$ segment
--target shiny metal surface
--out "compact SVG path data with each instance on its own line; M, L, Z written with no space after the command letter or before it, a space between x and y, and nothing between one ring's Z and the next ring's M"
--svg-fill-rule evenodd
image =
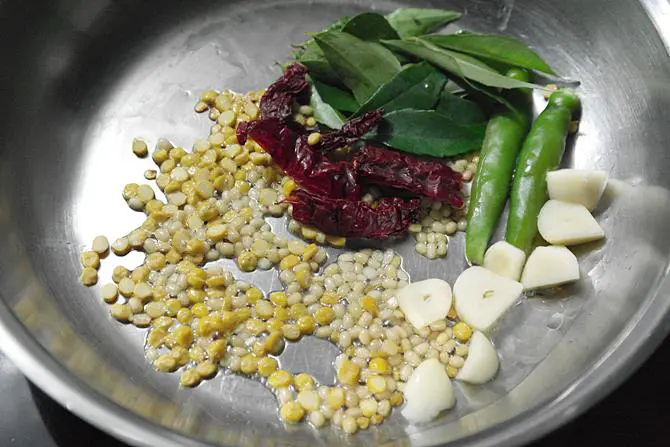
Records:
M285 430L278 421L272 395L254 381L224 375L194 390L178 390L176 376L155 373L143 358L141 332L113 322L95 292L78 285L78 252L99 233L115 237L132 229L140 219L127 209L119 192L125 183L140 178L149 163L136 160L128 148L135 135L154 141L161 135L185 146L207 131L207 119L191 112L197 94L207 87L228 87L240 91L264 86L278 74L274 62L286 58L290 43L338 17L371 8L388 11L403 3L388 1L193 1L131 2L123 0L56 0L49 2L0 0L0 60L2 65L0 187L0 346L34 382L71 410L110 433L136 445L306 445L383 443L390 445L513 445L535 438L582 412L631 373L670 329L667 269L670 240L666 228L670 213L670 156L665 147L670 138L670 88L670 61L664 41L668 24L667 4L661 0L632 1L624 0L489 0L416 2L412 5L450 7L466 11L462 25L475 30L506 32L530 41L565 76L582 80L584 114L580 135L565 162L572 167L604 169L620 181L612 182L597 217L608 234L607 243L584 248L579 259L584 278L560 299L536 297L525 300L508 315L494 338L503 356L501 375L483 388L458 387L458 406L453 412L422 428L410 427L397 415L379 428L349 439L328 429L317 432L303 426ZM452 239L447 261L431 262L411 256L410 242L398 247L414 280L439 275L452 281L463 267L461 238ZM309 343L294 347L286 367L315 370L328 381L332 354ZM268 289L274 280L269 274L246 275ZM100 274L107 277L114 262L106 261Z

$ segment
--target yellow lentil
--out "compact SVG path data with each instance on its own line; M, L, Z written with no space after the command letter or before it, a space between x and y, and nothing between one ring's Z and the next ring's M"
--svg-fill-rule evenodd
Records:
M359 379L361 370L360 366L353 362L349 360L344 360L339 368L337 372L337 376L340 382L344 384L351 385L357 384Z
M286 270L291 269L300 263L300 258L297 256L292 254L287 256L280 261L280 265L279 265L281 270Z
M283 420L290 423L295 423L299 422L304 418L305 412L304 408L297 402L293 401L285 404L281 407L280 411L280 415Z
M283 370L277 370L270 375L268 379L268 385L274 388L284 388L288 387L292 384L293 380L293 376L289 371Z
M305 373L301 373L296 375L294 379L294 384L295 388L299 391L308 390L314 389L315 385L315 381L309 374Z
M378 314L378 308L377 301L373 298L369 296L365 296L360 300L360 304L363 309L369 313L375 318Z
M212 378L216 373L218 369L216 364L211 362L208 361L200 363L195 367L197 372L201 378L206 379Z
M283 348L283 338L282 334L278 331L272 331L264 341L264 347L267 352L276 355L280 354Z
M335 316L333 309L329 307L322 307L316 311L314 315L315 318L318 323L323 326L330 324L334 320Z
M268 377L276 371L278 367L278 363L274 358L270 357L264 357L258 360L258 373L263 377Z
M324 292L320 300L321 304L326 305L334 305L338 303L339 302L339 298L337 294L332 292Z
M246 374L252 374L256 372L258 367L258 360L253 354L249 354L242 357L241 362L241 371Z
M315 321L313 317L309 315L305 315L297 319L296 323L301 333L305 335L308 335L313 333L315 329Z
M345 402L345 391L341 388L329 388L326 399L326 403L329 408L333 410L337 410L343 406Z
M287 306L288 302L287 296L285 292L272 292L270 295L270 300L275 306L279 306L283 307Z
M470 326L463 322L459 322L454 325L452 329L454 337L458 340L462 342L467 342L471 337L473 332Z
M372 372L380 374L388 374L390 371L389 365L386 359L379 357L377 357L370 360L369 364L369 368Z

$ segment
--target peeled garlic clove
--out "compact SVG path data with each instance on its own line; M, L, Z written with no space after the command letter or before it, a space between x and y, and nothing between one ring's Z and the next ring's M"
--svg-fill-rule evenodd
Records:
M454 294L455 310L461 319L472 327L484 332L489 331L508 309L517 301L523 290L522 284L496 274L482 267L475 266L469 268L462 273L456 281L454 287Z
M451 409L456 403L452 385L444 366L437 359L429 359L422 362L414 371L407 382L403 393L406 404L402 411L402 415L413 424L419 424L428 422L436 417L441 411Z
M547 247L537 247L528 258L527 262L522 275L521 281L525 290L528 290L553 287L578 280L580 277L578 261L574 254L568 248L560 246L549 246Z
M606 172L593 170L562 169L547 173L547 187L550 199L560 200L562 201L584 205L590 211L595 209L602 196L607 184L608 177Z
M538 216L538 229L541 236L548 242L554 245L575 245L602 239L605 235L604 231L590 213L587 208L582 205L554 200L549 200L542 208Z
M486 252L484 258L483 267L499 275L518 282L522 272L526 257L525 253L521 250L505 241L499 241L491 246Z
M406 318L412 325L418 329L422 328L434 322L445 318L449 311L452 301L452 293L450 285L445 281L438 279L430 279L413 283L406 286L398 292L398 303Z
M475 331L472 336L469 345L468 355L463 365L454 379L471 384L482 384L487 382L494 378L499 368L499 360L497 352L491 341L481 331Z

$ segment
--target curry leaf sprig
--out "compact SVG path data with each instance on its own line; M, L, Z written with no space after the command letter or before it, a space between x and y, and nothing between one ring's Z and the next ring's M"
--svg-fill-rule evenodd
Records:
M377 130L368 137L396 149L415 154L440 157L453 156L479 149L483 141L487 114L501 106L515 113L519 113L504 91L515 89L544 89L542 85L506 76L507 71L516 68L531 70L549 77L555 76L553 69L535 52L522 42L509 36L487 35L464 32L453 34L430 34L462 17L459 12L437 9L402 8L384 16L370 11L335 22L298 47L294 57L309 69L311 88L310 102L318 122L330 128L339 128L349 119L378 108L385 110L384 120Z

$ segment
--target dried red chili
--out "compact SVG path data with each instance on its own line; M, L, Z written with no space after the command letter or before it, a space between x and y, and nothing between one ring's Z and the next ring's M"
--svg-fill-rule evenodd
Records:
M331 198L313 194L299 188L285 201L293 205L292 217L297 221L314 226L326 234L355 238L363 238L380 239L400 235L406 232L410 224L418 219L421 207L420 199L413 199L406 201L397 197L381 199L375 208L362 201L355 201Z
M248 132L251 124L251 122L243 121L244 122L239 122L236 129L236 136L239 144L245 144L247 140L248 136Z
M297 62L287 67L281 77L271 84L263 95L260 101L260 107L261 115L263 119L275 118L283 120L292 116L292 108L294 99L301 93L305 91L309 86L305 77L307 73L307 68Z
M383 109L376 109L349 121L344 124L341 129L325 133L322 133L320 142L316 149L322 152L327 153L339 148L350 145L359 140L376 126L382 118L383 114Z
M358 200L361 194L361 183L378 186L395 188L421 196L425 196L446 202L456 207L463 206L463 199L461 195L462 177L447 165L437 161L418 159L412 156L388 149L366 144L354 156L353 161L331 161L324 155L317 153L313 146L308 145L306 135L299 136L285 124L276 119L254 121L244 129L252 138L272 156L274 162L306 190L331 197Z
M463 199L461 195L462 181L462 176L450 168L447 164L436 161L420 159L413 156L377 146L366 144L357 153L353 161L354 167L362 182L371 185L391 187L410 192L419 195L433 198L459 208L463 206Z
M382 118L383 112L380 108L348 122L340 130L323 133L319 145L308 145L306 131L291 120L293 103L297 96L307 89L306 70L302 65L294 64L287 68L282 76L268 88L260 103L262 119L250 123L244 122L239 124L236 131L239 143L244 143L249 136L271 156L274 162L302 187L286 200L293 205L293 217L298 221L315 226L327 234L358 238L382 238L403 234L420 213L420 199L382 198L375 208L360 200L362 183L399 189L418 195L431 197L461 208L463 200L460 194L463 178L444 164L436 161L422 160L391 150L366 144L348 161L330 161L325 154L341 147L355 143L375 127Z
M288 175L304 188L315 194L325 195L334 198L346 198L352 200L358 200L361 195L358 176L350 162L344 161L334 162L329 160L323 155L316 152L314 148L307 143L307 135L299 136L285 124L277 119L266 119L253 122L247 127L248 135L268 153L276 164Z

